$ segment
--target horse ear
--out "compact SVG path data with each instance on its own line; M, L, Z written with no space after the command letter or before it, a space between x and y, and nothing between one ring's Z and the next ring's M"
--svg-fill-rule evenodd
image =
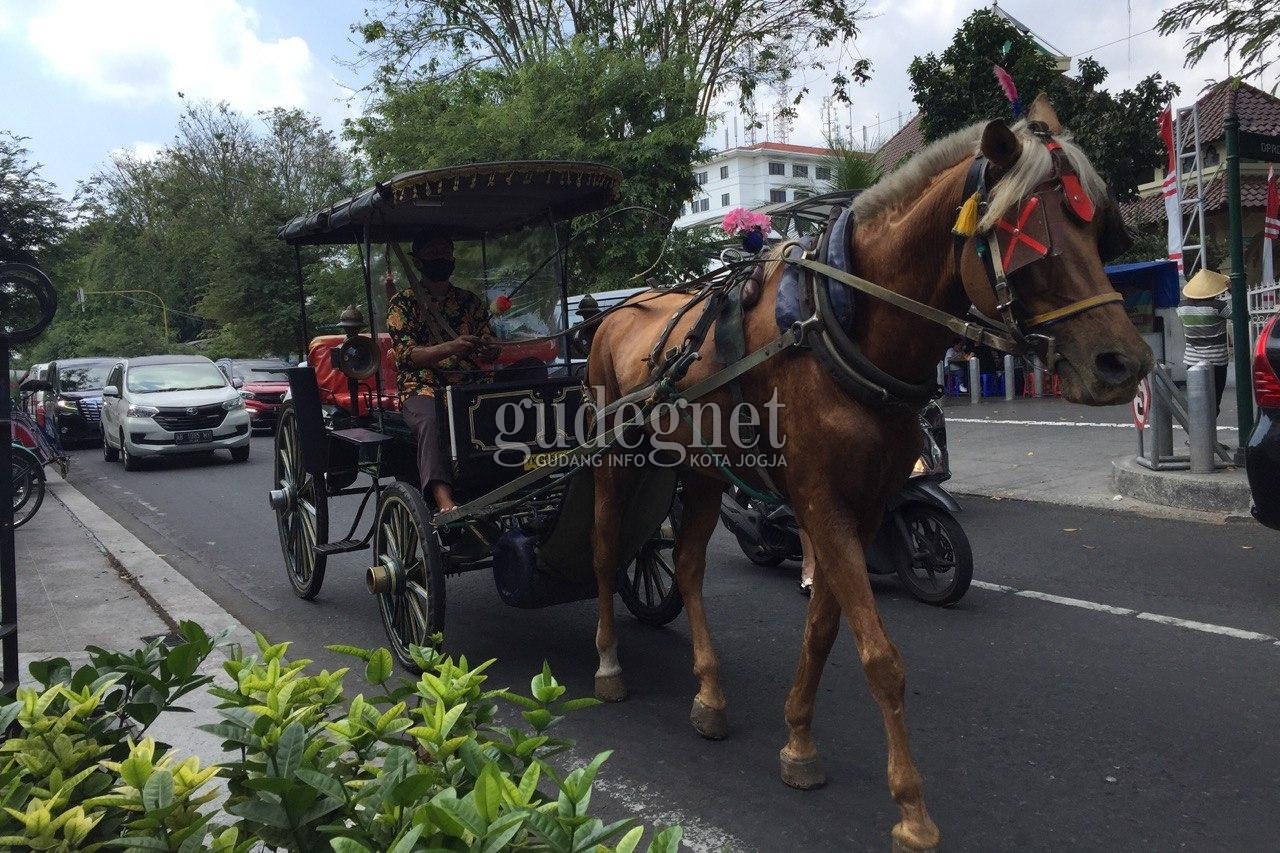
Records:
M1044 123L1052 134L1057 135L1061 134L1064 129L1062 124L1050 102L1047 94L1042 91L1037 96L1033 102L1027 115L1029 121L1039 121Z
M983 131L980 147L981 153L991 162L1001 168L1006 170L1012 167L1017 161L1021 153L1021 143L1011 129L1002 121L997 120L989 123Z

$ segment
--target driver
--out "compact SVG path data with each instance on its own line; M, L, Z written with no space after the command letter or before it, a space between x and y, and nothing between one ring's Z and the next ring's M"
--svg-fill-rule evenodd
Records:
M453 244L447 235L426 233L413 240L410 255L422 278L421 287L401 290L389 299L387 327L392 343L402 415L414 433L417 449L417 464L424 495L433 500L439 512L455 508L452 486L452 475L444 447L444 385L461 378L459 372L480 370L476 358L490 348L485 343L493 340L487 305L481 298L450 283L455 266Z

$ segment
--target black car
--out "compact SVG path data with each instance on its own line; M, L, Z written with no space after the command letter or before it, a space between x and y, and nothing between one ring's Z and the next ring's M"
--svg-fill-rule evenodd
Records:
M1263 525L1280 530L1280 316L1270 318L1260 333L1253 358L1253 390L1258 411L1256 424L1248 441L1246 452L1246 469L1253 497L1253 514Z
M50 363L48 373L51 390L47 395L45 406L46 417L52 417L64 445L99 442L101 438L100 413L102 401L101 391L112 368L120 361L116 358L76 358L59 360Z

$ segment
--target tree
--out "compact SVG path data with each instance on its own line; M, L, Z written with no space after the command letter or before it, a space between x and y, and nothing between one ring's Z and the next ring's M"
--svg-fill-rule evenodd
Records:
M1163 163L1164 153L1155 127L1158 114L1180 89L1154 73L1141 81L1132 89L1113 94L1100 88L1109 72L1092 58L1079 59L1075 78L1058 72L1052 59L1028 37L990 10L981 9L968 16L940 57L931 53L913 60L908 71L915 102L924 114L923 131L927 142L976 122L1010 115L1010 107L993 74L993 66L1000 63L1014 79L1025 106L1041 91L1046 92L1064 124L1070 128L1114 193L1121 200L1134 197L1138 185L1152 179L1153 170Z
M700 143L707 124L697 112L697 92L685 75L682 62L650 62L609 50L575 45L509 70L503 67L471 68L446 78L386 85L365 116L349 124L348 131L376 174L477 162L523 159L565 159L595 161L618 168L624 174L621 207L638 206L656 211L656 217L639 212L617 213L601 221L599 214L574 222L573 284L579 291L625 286L631 276L650 266L660 253L669 223L696 189L689 165L706 154Z
M121 153L80 188L78 226L51 255L51 273L62 292L63 304L74 306L77 288L88 294L83 309L63 310L38 349L49 354L132 355L197 344L214 355L249 356L297 351L299 334L294 251L275 237L286 221L353 192L353 159L315 117L296 110L275 110L250 118L220 104L187 105L172 143L148 160ZM343 251L305 251L302 256L304 268L330 283L310 309L325 320L337 315L337 307L361 293L359 269ZM167 307L171 336L164 339L160 301Z
M698 92L698 114L707 119L718 96L733 88L744 105L757 87L787 80L796 69L825 69L818 50L855 38L857 17L864 7L864 0L548 0L543 3L518 3L507 0L386 0L354 28L365 44L360 61L377 67L378 84L437 79L479 67L499 67L511 73L528 64L545 62L557 52L575 46L605 49L652 63L680 62ZM870 67L866 61L843 59L832 75L837 95L843 97L849 81L865 81Z
M23 145L27 138L0 131L0 261L30 261L57 240L65 225L64 203L50 182L40 176L40 165L28 162L29 152Z
M1201 61L1211 47L1220 46L1241 65L1235 72L1241 78L1259 77L1277 61L1274 51L1268 52L1280 37L1280 8L1274 0L1185 0L1163 12L1157 22L1156 29L1163 35L1171 35L1181 30L1190 31L1184 42L1187 53L1185 67L1193 67ZM1280 81L1276 81L1270 90L1274 93Z
M826 143L831 152L825 159L825 165L830 169L831 177L824 185L823 192L829 192L866 189L876 183L882 177L882 173L873 156L869 153L856 150L841 138L829 138Z

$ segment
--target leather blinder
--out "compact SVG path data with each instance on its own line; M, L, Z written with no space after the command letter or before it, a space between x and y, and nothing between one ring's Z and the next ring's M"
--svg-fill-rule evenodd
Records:
M994 234L1004 272L1008 275L1051 254L1052 250L1051 232L1046 209L1050 207L1039 193L1028 198L1022 208L1015 215L1007 215L997 222Z

